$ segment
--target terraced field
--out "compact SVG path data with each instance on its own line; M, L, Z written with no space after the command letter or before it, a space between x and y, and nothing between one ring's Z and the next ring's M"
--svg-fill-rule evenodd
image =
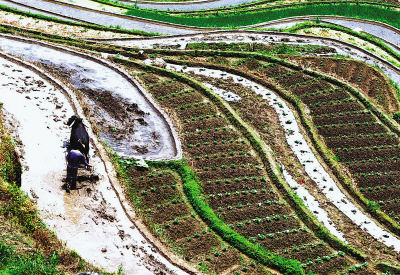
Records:
M0 271L9 274L72 274L91 270L106 274L400 274L399 149L400 122L399 85L400 81L399 54L395 38L379 37L315 20L281 31L224 31L167 37L151 37L156 34L147 31L200 32L193 27L221 27L244 26L297 15L307 15L310 9L318 15L351 15L381 21L367 24L398 33L398 2L330 3L261 1L228 8L216 8L205 11L170 11L160 12L132 7L136 3L100 1L75 2L67 1L39 1L37 7L48 13L46 3L64 8L60 19L31 14L8 7L0 7L1 83L1 167L0 220L4 232L0 237ZM80 171L81 179L77 189L68 195L62 188L65 175L64 151L59 148L68 138L68 128L63 123L73 114L83 117L91 139L91 158L98 180L82 180L88 172ZM110 26L104 16L140 26L139 31ZM99 15L97 25L76 17L88 13ZM26 8L33 3L25 1L2 1ZM325 37L310 36L316 29L325 31ZM64 21L71 16L81 23ZM42 152L49 151L39 158L34 148ZM32 137L36 126L42 134ZM14 225L22 230L11 232ZM46 169L39 168L40 163L46 164ZM77 14L66 14L75 9Z

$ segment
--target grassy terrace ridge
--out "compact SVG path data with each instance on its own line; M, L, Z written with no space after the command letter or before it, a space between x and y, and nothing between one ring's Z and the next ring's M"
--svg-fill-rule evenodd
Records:
M201 18L174 16L166 14L162 12L138 9L129 10L127 14L139 17L157 20L161 21L189 26L210 27L233 28L248 26L288 17L311 15L338 15L347 17L367 19L386 23L395 27L400 28L400 14L398 11L381 7L361 4L355 4L342 3L330 5L328 4L301 6L286 7L285 9L276 9L263 11L251 12L241 14L214 16L209 16Z
M307 22L303 22L305 23L300 23L288 28L283 30L283 32L295 33L299 30L312 27L318 27L327 28L338 31L343 32L362 39L371 43L377 46L386 51L392 55L398 60L400 61L400 55L380 39L369 33L358 32L348 28L337 25L327 23Z
M0 4L0 10L12 13L29 17L47 21L59 23L72 26L76 26L83 27L100 31L108 31L118 33L128 34L135 35L146 36L165 35L163 34L155 33L137 30L133 30L123 29L118 26L114 27L111 26L109 27L93 24L88 24L84 23L74 22L49 16L22 11L18 9Z

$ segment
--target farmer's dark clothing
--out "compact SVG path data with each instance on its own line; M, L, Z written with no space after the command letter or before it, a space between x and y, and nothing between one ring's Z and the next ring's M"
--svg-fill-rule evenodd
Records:
M68 193L70 189L76 189L77 172L80 164L85 164L87 167L88 163L86 161L85 157L80 151L76 150L71 150L68 154L66 158L68 163L67 168L67 181L66 179L67 185L67 191Z

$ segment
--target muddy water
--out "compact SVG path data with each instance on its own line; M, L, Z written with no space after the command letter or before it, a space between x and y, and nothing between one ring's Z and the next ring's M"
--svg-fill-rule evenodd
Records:
M185 274L155 252L154 248L147 242L126 216L108 180L104 165L93 148L91 148L91 162L95 170L100 176L100 181L94 183L88 182L78 182L78 190L72 191L70 195L61 189L66 173L65 153L62 147L64 141L69 139L70 129L64 123L74 112L63 94L55 89L48 83L30 71L0 58L0 102L4 103L4 109L9 112L8 119L16 131L16 138L23 144L20 148L23 164L22 187L37 204L44 221L50 229L55 231L58 237L88 261L111 272L116 271L121 265L127 274ZM78 171L81 176L86 171Z
M333 204L356 224L365 231L372 235L377 240L384 243L388 246L393 245L395 251L400 251L400 240L389 232L380 227L349 200L336 184L336 183L326 171L314 154L301 133L294 114L284 101L271 91L256 83L232 74L210 69L203 70L196 67L186 67L184 70L183 66L168 64L167 68L173 70L182 71L187 73L190 72L197 74L224 79L231 78L234 83L250 88L257 94L261 95L277 112L281 125L285 131L285 136L288 144L303 166L310 178L314 180L318 188ZM326 220L327 216L323 208L317 209L317 213L313 212L316 216L327 228L333 234L343 240L343 235ZM284 175L290 186L299 188L300 184L295 184L291 176L285 172ZM310 202L304 201L306 205ZM318 207L317 204L312 207Z
M110 91L113 96L130 104L136 103L139 110L144 112L142 118L146 123L142 124L136 123L132 126L134 130L127 139L117 140L111 135L107 133L101 134L102 139L108 142L115 151L121 156L150 158L155 159L175 157L175 149L169 132L165 122L155 111L144 98L136 87L134 86L122 76L109 68L87 59L62 52L42 46L11 40L0 36L0 48L7 52L20 56L33 61L40 62L53 66L63 72L69 74L71 83L74 87L91 89L100 92ZM142 148L146 148L145 152L136 150L137 146ZM111 119L109 122L114 123Z

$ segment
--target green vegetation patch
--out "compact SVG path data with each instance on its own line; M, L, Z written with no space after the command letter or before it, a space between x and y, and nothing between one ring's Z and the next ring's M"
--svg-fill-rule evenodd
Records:
M237 51L256 52L268 55L284 54L299 55L306 53L325 53L332 52L332 49L330 47L317 45L295 45L282 43L278 44L251 43L246 43L242 42L236 43L227 43L223 42L219 43L208 43L203 42L199 43L188 43L186 47L187 50L210 50L233 51Z
M12 246L8 246L1 242L0 243L0 273L4 275L18 275L22 274L27 275L36 275L40 274L47 275L54 275L65 274L57 269L57 265L59 262L59 257L57 253L53 253L53 254L46 257L41 253L34 253L25 255L21 254L17 254Z
M351 4L345 3L329 4L287 7L283 9L267 10L240 14L213 16L209 16L201 18L190 17L190 16L185 17L168 15L167 12L154 11L150 10L134 9L130 10L125 14L146 18L183 25L203 27L209 27L232 28L257 24L288 17L312 15L335 15L367 19L387 23L398 28L400 27L400 15L398 11L392 9L388 9L377 6Z

